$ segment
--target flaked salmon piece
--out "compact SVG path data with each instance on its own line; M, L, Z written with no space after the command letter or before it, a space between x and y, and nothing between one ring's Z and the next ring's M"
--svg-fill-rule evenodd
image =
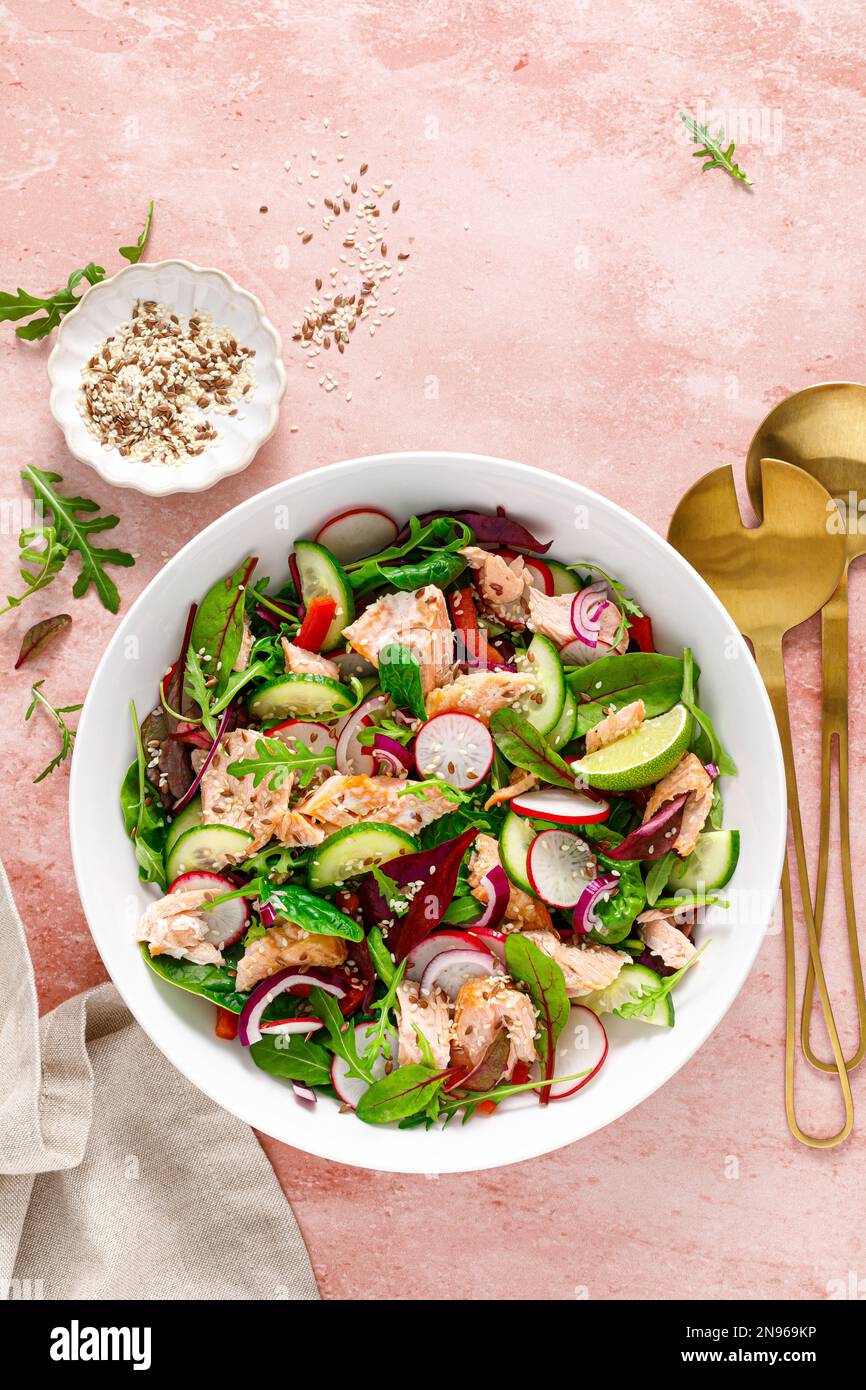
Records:
M283 637L281 641L285 659L285 669L288 674L306 674L322 676L338 681L340 674L338 665L329 659L291 643L287 638Z
M420 662L422 689L425 694L448 679L454 662L454 638L443 593L435 586L429 585L415 591L386 594L371 604L343 633L350 646L378 668L381 648L397 643L411 651Z
M573 594L549 596L532 587L528 595L529 614L527 625L529 629L549 638L557 647L561 648L576 639L571 619ZM628 644L627 630L619 639L614 648L613 644L622 622L622 614L617 606L609 601L601 614L601 624L595 651L596 658L614 651L621 655L626 651Z
M687 935L675 925L672 912L665 912L653 909L640 914L636 920L638 934L653 954L659 956L665 965L674 969L678 969L687 964L697 950Z
M530 999L502 976L485 976L468 980L460 987L454 1007L452 1060L456 1066L471 1068L478 1064L501 1028L505 1027L510 1044L507 1064L502 1074L509 1079L517 1060L530 1064L537 1059L535 1040L537 1028L537 1012Z
M233 671L242 671L247 668L253 643L253 636L249 622L244 616L242 639L238 654L233 667Z
M487 800L484 805L484 810L489 810L494 806L508 801L523 793L537 789L540 785L539 779L531 773L524 772L508 785L494 792Z
M527 595L531 585L531 576L520 556L508 561L503 556L486 551L476 546L464 547L460 552L477 576L477 586L482 602L482 612L511 627L525 627L528 612Z
M551 930L552 919L546 906L515 885L510 883L510 895L502 925L504 931L532 928ZM481 885L484 877L495 865L500 865L497 840L481 832L474 842L468 869L468 877L472 894L482 902L486 902L486 891Z
M289 804L293 781L292 773L277 790L270 790L268 776L255 788L253 774L237 777L227 771L232 762L256 757L256 746L262 735L256 730L245 728L235 730L224 736L219 749L205 772L201 783L202 823L226 825L245 831L253 836L253 843L246 847L240 857L245 858L275 838L289 847L319 843L314 828L306 824L303 817L290 810Z
M479 671L460 676L450 683L429 692L425 701L428 719L445 712L459 712L474 716L487 725L493 713L500 709L513 704L532 689L536 683L532 675L508 671Z
M607 987L617 978L623 966L631 961L630 954L602 944L591 942L578 946L568 945L562 942L552 932L530 931L524 934L561 967L563 973L568 997L574 999Z
M436 1065L445 1069L450 1063L451 1029L448 999L440 989L435 989L428 995L421 997L418 982L402 980L397 989L398 1066L424 1062L423 1053L415 1030L416 1025L428 1043Z
M454 808L454 802L434 787L426 787L423 793L414 794L409 790L413 783L407 779L363 774L345 775L334 773L320 787L309 790L295 809L304 816L339 828L362 821L372 821L392 825L413 834Z
M639 699L616 710L614 706L609 707L605 718L586 733L586 754L591 753L601 748L608 746L621 738L636 731L645 720L645 706L643 700Z
M249 990L259 981L288 966L296 966L300 969L315 966L331 968L340 966L346 960L347 948L343 938L306 932L291 921L281 919L259 938L250 944L238 964L236 987L241 993Z
M656 785L644 811L643 819L644 823L667 802L684 793L688 793L679 832L671 847L684 857L691 853L697 842L713 803L713 780L695 754L690 752L685 754L677 766Z
M154 957L165 954L177 959L186 959L201 964L223 965L224 961L220 949L205 939L210 923L202 905L217 896L217 889L187 889L171 893L150 904L144 913L138 926L135 939L148 943L150 955Z

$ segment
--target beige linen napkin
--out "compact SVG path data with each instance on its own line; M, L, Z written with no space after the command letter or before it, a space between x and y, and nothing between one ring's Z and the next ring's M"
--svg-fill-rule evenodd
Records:
M318 1299L318 1291L301 1233L267 1160L250 1128L218 1107L177 1072L139 1028L111 984L66 1001L39 1023L33 972L23 930L4 869L0 863L0 1298L29 1293L49 1299Z

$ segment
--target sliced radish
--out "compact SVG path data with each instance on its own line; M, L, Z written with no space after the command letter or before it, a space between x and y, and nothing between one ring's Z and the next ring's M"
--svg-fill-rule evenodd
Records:
M335 1054L331 1063L331 1083L343 1103L355 1109L359 1100L368 1088L366 1083L358 1077L348 1074L348 1065L343 1058ZM355 1044L358 1052L362 1057L368 1042L370 1029L375 1026L371 1020L355 1026ZM375 1081L386 1075L389 1059L383 1050L372 1063L370 1070ZM388 1033L388 1042L392 1060L396 1063L396 1042L393 1033Z
M304 1034L312 1033L323 1026L322 1020L312 1016L297 1016L292 1018L266 1021L260 1022L260 1030L262 1034L281 1035Z
M473 978L487 976L496 972L498 968L497 958L490 952L476 943L471 946L464 942L460 948L439 953L429 962L421 978L420 991L422 995L428 995L438 986L450 999L454 1000L463 984Z
M499 551L502 558L509 562L519 557L523 559L525 567L530 576L531 586L552 597L555 591L554 577L550 569L544 561L528 555L506 549Z
M469 790L483 781L492 763L495 751L492 736L481 720L471 715L447 711L430 719L420 730L415 741L415 759L418 770L422 777L438 777L461 790Z
M336 747L337 737L333 729L321 723L299 719L289 719L266 729L268 737L276 737L287 744L298 743L312 752L321 752L329 747Z
M417 944L408 956L405 978L420 982L428 965L439 955L445 952L464 949L473 949L479 951L486 951L487 947L464 931L447 929L434 932Z
M570 1011L570 1017L558 1039L556 1047L556 1070L566 1075L574 1075L585 1070L588 1074L575 1081L554 1083L549 1089L550 1100L559 1100L569 1097L584 1087L598 1073L606 1058L608 1050L608 1041L606 1032L600 1020L588 1007L574 1004Z
M394 519L379 509L369 508L356 508L337 515L325 523L315 537L317 543L326 547L339 562L344 565L384 549L393 544L399 529Z
M504 967L505 961L505 946L507 938L506 933L490 927L470 924L467 930L467 936L477 937L483 947L496 957Z
M533 891L548 905L559 908L574 908L587 886L596 876L597 861L595 856L584 840L564 830L546 830L537 835L530 845L527 857L527 872Z
M261 1016L269 1004L285 992L292 992L296 986L317 987L339 999L343 998L346 992L343 987L308 974L300 973L292 967L287 967L261 981L253 988L240 1014L238 1029L238 1037L242 1046L249 1046L261 1040Z
M233 945L244 935L250 920L250 907L245 898L236 898L207 909L208 929L206 940L220 949ZM190 890L207 890L214 896L237 892L237 884L218 874L204 871L192 871L180 875L169 887L169 893Z
M370 697L337 724L336 765L338 771L345 775L367 774L374 775L377 769L372 747L366 747L358 742L357 735L363 728L369 728L377 722L375 716L386 708L391 697L383 692Z
M519 815L566 825L601 823L607 819L610 809L608 802L592 797L581 791L572 792L555 788L545 788L513 797L510 802L510 808Z

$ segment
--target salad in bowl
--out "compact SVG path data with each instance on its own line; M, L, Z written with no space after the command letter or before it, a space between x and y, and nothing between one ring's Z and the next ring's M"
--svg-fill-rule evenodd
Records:
M216 1007L215 1033L312 1105L320 1095L368 1125L435 1126L494 1112L513 1095L534 1094L542 1107L604 1084L608 1019L651 1032L676 1027L676 985L703 955L702 916L719 905L738 861L739 833L724 826L720 780L737 772L700 701L699 671L690 651L657 652L649 612L594 556L550 555L551 544L505 513L447 509L396 521L379 509L359 507L329 519L293 544L284 575L261 576L248 556L177 616L178 657L155 685L152 709L132 712L135 754L121 785L122 812L140 877L156 890L135 931L145 968Z

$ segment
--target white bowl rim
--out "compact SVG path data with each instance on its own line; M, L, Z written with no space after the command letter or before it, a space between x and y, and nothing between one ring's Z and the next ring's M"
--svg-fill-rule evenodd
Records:
M488 455L422 449L365 456L318 467L282 480L239 503L200 531L159 570L159 577L179 565L181 558L230 518L236 518L312 474L336 480L364 465L404 467L422 457L426 460L495 466L515 475L546 480L553 476L591 504L597 504L639 531L654 544L663 547L672 563L701 590L705 599L726 622L739 645L738 655L746 657L754 671L755 697L763 709L772 737L770 759L780 813L775 827L768 826L768 886L772 885L775 904L787 843L787 810L783 755L770 700L746 642L737 631L726 609L696 570L659 533L617 503L571 479L525 464ZM443 1163L441 1153L436 1162L389 1161L370 1163L350 1153L335 1154L330 1146L315 1143L315 1130L303 1136L303 1144L281 1135L272 1135L281 1142L327 1160L374 1171L409 1173L458 1173L485 1170L530 1160L576 1143L635 1109L671 1079L690 1060L724 1019L748 978L771 921L775 907L770 907L762 927L754 932L751 948L744 951L739 971L723 1006L715 1010L673 1067L643 1089L637 1099L629 1099L598 1126L575 1137L524 1143L517 1154L499 1157L492 1142L484 1162ZM182 1074L215 1102L255 1128L270 1133L242 1098L228 1107L217 1091L187 1070L182 1060L170 1055L132 1007L119 985L115 985L131 1012L152 1042ZM154 576L117 627L94 672L79 720L79 731L86 726L92 693L115 647L123 640L124 631L148 599ZM84 852L78 818L73 811L77 793L77 765L73 755L69 793L69 830L73 867L78 887ZM92 930L91 936L109 975L108 965ZM87 909L80 898L88 925Z
M63 435L67 449L79 461L91 468L110 486L131 489L152 497L165 497L180 493L191 494L207 490L225 478L241 472L250 465L261 447L272 437L277 427L281 405L287 386L281 335L268 317L261 301L252 291L246 290L225 272L215 267L201 266L177 256L158 261L141 261L122 267L115 274L86 287L75 308L61 320L46 368L50 386L49 409ZM66 418L57 403L58 387L57 373L66 325L94 293L107 290L134 272L163 270L177 266L194 275L209 275L223 281L229 292L250 302L256 311L260 326L273 343L274 369L278 384L264 431L250 440L246 449L238 452L236 459L221 464L211 461L203 465L200 479L179 487L172 487L171 467L165 467L165 485L160 485L162 476L146 465L137 477L121 478L108 470L109 453L93 442L100 453L89 454L75 445Z

